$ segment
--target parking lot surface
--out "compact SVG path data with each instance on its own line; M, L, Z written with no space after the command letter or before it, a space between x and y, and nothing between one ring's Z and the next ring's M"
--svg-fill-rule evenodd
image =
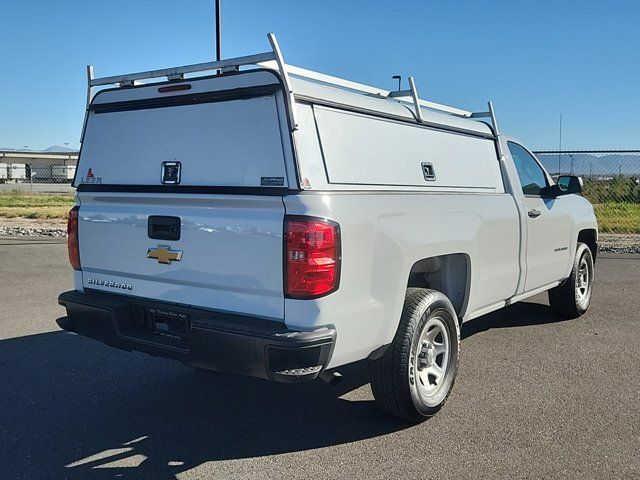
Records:
M377 412L366 377L366 368L359 364L343 370L345 380L334 388L317 381L297 386L195 371L175 362L117 350L58 329L54 320L65 312L56 302L58 293L73 288L64 244L56 240L8 240L0 237L1 308L0 313L0 479L103 479L386 478L640 478L640 257L598 258L592 308L582 319L565 321L549 312L545 294L465 324L458 380L449 401L436 417L412 427Z

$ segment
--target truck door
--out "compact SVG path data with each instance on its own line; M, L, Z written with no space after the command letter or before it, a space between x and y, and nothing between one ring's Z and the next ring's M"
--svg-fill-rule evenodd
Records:
M537 161L525 148L518 144L510 141L507 145L519 177L527 216L526 221L526 274L524 290L529 291L561 279L565 276L570 257L571 220L567 206L561 198L543 198L540 194L541 189L549 185L546 173Z

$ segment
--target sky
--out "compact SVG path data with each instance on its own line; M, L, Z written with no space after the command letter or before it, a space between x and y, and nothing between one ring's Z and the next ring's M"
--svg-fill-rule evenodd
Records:
M502 132L515 136L535 150L559 148L559 116L563 116L562 149L640 149L640 1L543 0L531 1L456 0L384 1L345 0L222 0L223 34L223 58L270 50L266 34L275 31L287 63L392 90L396 84L391 75L413 75L422 98L470 110L485 110L487 100L493 100ZM20 0L0 0L0 147L40 149L56 145L78 148L86 97L86 65L93 63L97 77L209 61L215 56L213 0Z

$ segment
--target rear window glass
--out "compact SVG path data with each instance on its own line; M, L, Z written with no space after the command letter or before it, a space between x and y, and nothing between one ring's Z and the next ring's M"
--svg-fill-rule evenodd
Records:
M75 184L89 183L107 185L160 185L164 183L194 186L287 186L282 142L275 94L249 98L171 106L115 111L93 111L89 114Z

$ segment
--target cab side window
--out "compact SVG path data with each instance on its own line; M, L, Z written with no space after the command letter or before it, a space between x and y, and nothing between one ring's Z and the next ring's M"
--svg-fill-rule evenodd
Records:
M522 187L524 195L540 195L540 190L548 185L547 178L543 170L534 157L530 154L521 146L512 142L508 142L508 147L515 165Z

